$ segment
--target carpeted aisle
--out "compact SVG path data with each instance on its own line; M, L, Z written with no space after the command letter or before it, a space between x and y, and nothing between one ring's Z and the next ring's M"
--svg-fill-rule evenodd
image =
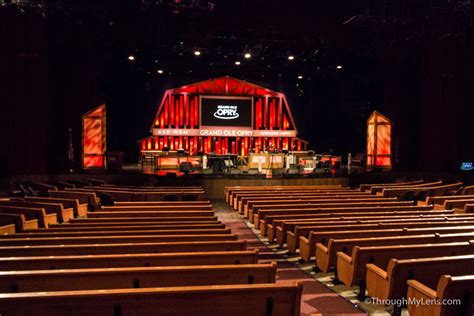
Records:
M285 256L274 251L274 249L268 247L260 240L251 227L249 227L243 217L233 210L222 200L214 200L212 203L217 216L227 227L231 228L233 233L239 235L239 240L247 240L249 250L258 248L260 252L260 262L264 263L273 261L278 263L277 277L277 282L302 282L304 287L301 305L301 316L308 316L312 314L321 315L366 315L360 310L347 300L335 293L303 271L294 263L286 259Z

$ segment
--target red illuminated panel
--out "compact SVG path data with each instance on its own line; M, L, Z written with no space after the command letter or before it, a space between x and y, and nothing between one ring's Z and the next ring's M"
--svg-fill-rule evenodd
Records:
M262 119L262 99L258 99L258 100L256 103L256 117L255 115L256 120L255 125L255 129L259 129L261 127Z
M165 100L164 113L164 120L166 125L169 125L169 112L168 99Z
M377 156L376 161L376 165L379 166L389 166L391 165L391 161L390 157L383 157Z
M106 149L106 109L104 104L88 112L82 116L82 160L83 168L105 167L104 164L104 156Z
M375 135L375 128L373 124L369 124L368 126L367 145L367 154L369 155L373 155L374 153Z
M194 121L196 126L200 125L199 124L199 113L198 98L196 95L194 98Z
M100 119L88 118L83 118L84 140L84 146L83 150L84 154L102 154L102 145L103 147L102 140L103 142L102 135L102 122Z
M390 154L391 152L391 126L389 125L378 125L377 130L377 155L386 154Z
M104 167L103 164L103 158L98 156L87 156L83 158L83 166L84 168L99 167Z
M184 110L183 97L179 97L179 108L180 118L179 125L182 126L184 125Z
M170 96L170 125L174 125L175 121L175 117L174 104L174 96Z

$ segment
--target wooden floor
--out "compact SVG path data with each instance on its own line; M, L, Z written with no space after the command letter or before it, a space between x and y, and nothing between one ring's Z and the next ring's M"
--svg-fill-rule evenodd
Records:
M301 305L301 316L308 316L312 314L331 315L365 315L366 313L358 308L345 298L330 289L319 281L315 279L314 274L311 274L311 269L306 271L299 266L298 262L285 256L274 249L270 248L265 245L264 240L260 240L256 230L253 230L247 223L241 215L230 209L228 205L222 200L213 200L212 203L217 216L226 226L232 229L232 233L239 235L239 240L247 240L249 250L257 248L260 250L260 263L264 263L274 261L278 262L278 267L276 281L278 283L299 281L303 282L304 286Z

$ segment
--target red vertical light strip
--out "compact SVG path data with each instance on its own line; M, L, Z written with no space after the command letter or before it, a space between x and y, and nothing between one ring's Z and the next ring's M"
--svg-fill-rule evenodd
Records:
M169 145L170 145L170 149L173 150L174 150L174 137L172 136L170 136Z
M179 148L179 141L178 137L175 137L174 140L175 146L175 150L178 150Z
M189 127L189 99L187 94L185 94L184 97L184 107L185 125L187 127Z
M160 118L160 127L163 128L164 128L164 123L165 125L164 120L164 113L161 113Z
M180 112L179 103L180 97L178 94L177 99L175 97L175 127L178 128L179 128L180 120Z
M239 137L236 137L235 142L235 154L237 154L238 155L240 151L239 150L240 141Z
M235 141L232 141L231 144L232 148L231 149L231 153L235 155L236 154Z
M267 124L268 108L268 97L265 97L264 101L263 116L263 129L267 129Z
M162 146L167 147L168 147L168 136L165 136L163 140L164 141L164 145Z
M194 153L194 138L189 138L189 149L190 155L193 155Z
M298 140L297 143L297 150L300 151L301 151L301 141Z
M198 126L200 125L199 118L199 103L198 96L195 96L194 99L194 121L196 126Z
M170 97L170 105L169 103L170 111L170 125L174 125L175 121L175 110L174 101L174 97L172 94Z
M142 140L141 147L142 150L146 150L146 140L144 140L146 139Z
M197 154L198 148L198 140L197 136L194 136L194 143L193 141L194 149L194 154Z
M164 138L161 138L160 136L159 141L159 150L162 150L164 146Z
M257 101L256 106L256 118L255 129L260 129L261 125L262 113L262 100L260 97Z
M212 140L210 136L208 136L208 142L207 140L208 148L208 152L212 152Z
M207 141L208 141L206 137L204 140L203 138L204 148L204 154L207 154L208 153L207 146Z
M270 103L270 110L269 125L269 129L273 129L273 128L275 124L275 101L273 98Z
M159 149L159 145L158 138L156 135L154 138L154 149L157 150Z
M148 138L147 143L147 150L151 150L152 148L152 138L150 138L152 137Z
M179 103L180 119L179 126L183 127L184 125L184 109L183 96L180 96L179 99Z
M168 126L169 122L169 111L168 98L166 101L165 99L164 115L165 124Z
M281 97L280 96L278 103L278 104L277 125L278 129L281 129L282 127L282 114L283 106L282 108L283 101Z
M179 138L178 149L182 149L183 147L183 136L179 136Z
M195 122L194 119L194 112L193 114L194 108L194 103L192 99L189 100L190 106L190 114L189 112L190 120L190 128L193 129L194 127Z
M217 138L216 142L215 143L215 150L216 154L220 154L220 138Z

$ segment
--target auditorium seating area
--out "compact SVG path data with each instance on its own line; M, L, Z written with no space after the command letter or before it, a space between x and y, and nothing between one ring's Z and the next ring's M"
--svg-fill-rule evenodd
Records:
M199 187L134 187L105 185L59 188L50 184L32 183L24 185L30 196L4 198L0 203L2 234L0 241L0 314L5 315L190 315L299 315L302 285L296 282L276 284L277 263L273 262L258 263L259 249L248 249L246 240L242 240L216 217L212 204L203 198L203 190Z
M92 181L88 185L40 183L23 183L26 194L0 199L0 215L2 234L0 238L0 309L1 315L32 314L84 314L93 309L94 314L187 315L309 315L302 306L306 283L283 277L286 269L281 260L262 260L261 247L253 247L252 241L236 230L211 201L205 199L205 191L200 187L138 187L113 185ZM470 189L457 182L413 180L399 183L363 184L357 189L338 186L296 186L224 187L224 199L235 216L257 235L265 246L290 265L294 265L338 293L340 299L352 302L361 313L383 311L398 315L405 311L413 315L471 315L474 266L474 213L464 211L474 202ZM448 299L458 303L451 305L415 306L415 300ZM375 303L410 299L409 304Z
M389 313L399 315L408 310L410 315L472 315L473 307L472 293L474 289L472 282L474 262L474 214L470 211L474 202L470 187L460 182L428 181L416 179L395 183L373 184L363 184L357 189L337 187L318 188L304 187L225 187L225 201L237 212L242 215L258 235L278 253L282 253L309 273L369 313ZM414 303L413 299L451 299L451 305L433 304L419 309ZM409 298L413 300L406 304L401 300Z

